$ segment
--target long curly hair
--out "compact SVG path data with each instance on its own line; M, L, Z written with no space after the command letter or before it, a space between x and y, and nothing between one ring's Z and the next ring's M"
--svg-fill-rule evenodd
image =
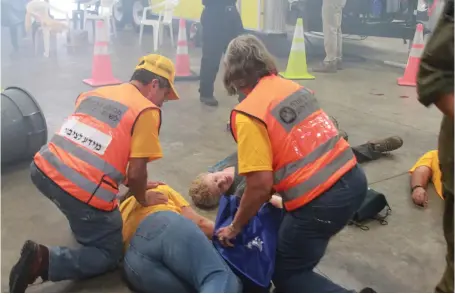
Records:
M230 42L227 48L224 60L225 70L223 81L226 89L229 95L234 95L238 93L238 91L247 88L253 88L259 80L261 78L273 74L277 74L277 66L274 58L268 51L263 43L256 37L250 34L246 34L237 37Z

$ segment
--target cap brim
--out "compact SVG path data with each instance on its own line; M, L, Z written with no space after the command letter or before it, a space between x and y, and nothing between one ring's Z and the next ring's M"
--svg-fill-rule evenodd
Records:
M170 88L171 90L168 96L168 100L179 100L180 98L175 88L174 84L170 83Z

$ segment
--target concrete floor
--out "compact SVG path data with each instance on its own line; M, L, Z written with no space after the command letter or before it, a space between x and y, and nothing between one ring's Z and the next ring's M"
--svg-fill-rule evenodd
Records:
M388 227L372 223L368 232L350 226L335 237L317 270L344 286L358 290L367 285L381 292L431 292L443 273L445 248L442 234L441 223L443 203L431 189L429 209L417 209L410 200L408 170L420 155L436 147L440 116L436 109L426 109L417 102L415 88L404 88L396 86L396 78L402 74L400 70L380 66L375 63L348 59L345 70L336 74L317 74L316 80L300 82L313 89L325 110L337 118L342 128L347 131L352 145L360 144L368 140L393 135L401 136L405 143L401 149L382 159L363 165L372 187L385 194L393 210ZM181 101L167 103L163 108L164 120L161 135L164 158L149 165L150 179L165 181L186 196L189 183L197 174L235 150L235 145L225 126L231 109L236 103L236 98L226 96L218 76L216 93L221 105L217 108L205 107L198 102L198 83L178 83L177 88L181 94ZM78 94L89 89L81 80L91 75L91 44L70 53L60 44L57 55L48 59L30 54L30 44L24 40L25 49L20 56L10 57L4 35L2 39L2 88L13 85L24 87L37 98L46 116L50 133L54 132L65 117L72 111L74 101ZM26 163L3 171L1 204L2 238L1 291L7 291L9 271L18 258L20 248L25 240L30 239L49 245L75 245L66 220L53 204L40 194L31 183ZM124 81L128 80L139 57L151 51L151 35L146 35L142 47L137 46L137 36L130 31L124 31L115 39L111 57L115 75ZM47 283L30 287L29 292L124 292L129 290L121 283L120 275L116 272L82 282ZM198 72L200 50L190 50L194 69ZM375 55L369 50L364 50L365 57ZM286 60L279 60L281 67L285 66ZM163 50L165 55L175 51Z

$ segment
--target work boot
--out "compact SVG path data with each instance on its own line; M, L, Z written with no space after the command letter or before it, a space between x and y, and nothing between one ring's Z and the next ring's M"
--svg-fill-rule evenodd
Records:
M218 106L218 102L215 98L215 97L211 96L213 97L205 97L201 96L200 99L201 102L206 105L214 107Z
M327 62L329 63L323 62L317 67L312 70L313 72L330 73L336 73L337 71L337 62L335 61L331 62Z
M18 261L11 270L9 278L9 293L24 293L28 286L29 285L34 283L38 277L42 277L43 281L48 281L49 249L46 247L29 240L24 243L21 251L21 255Z
M387 138L376 140L368 141L369 144L371 144L372 148L375 152L384 153L390 152L400 148L403 144L403 139L397 136L393 136Z

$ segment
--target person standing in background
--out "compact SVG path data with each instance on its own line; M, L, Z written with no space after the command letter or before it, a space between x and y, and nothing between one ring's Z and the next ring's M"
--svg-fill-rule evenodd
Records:
M446 268L442 278L435 290L437 292L454 293L454 0L447 0L442 14L432 34L425 47L421 60L419 71L417 78L417 89L420 102L427 107L433 104L444 114L442 121L439 136L438 149L440 166L442 174L443 194L445 205L443 220L443 230L447 245Z
M209 106L217 106L218 102L214 96L214 84L219 68L220 60L230 41L243 32L243 24L236 6L236 0L201 0L204 7L201 17L202 35L202 54L200 70L200 85L199 90L201 102Z
M342 33L341 29L342 19L342 11L346 4L346 0L323 0L322 9L323 32L324 36L324 45L326 56L320 66L313 69L314 72L335 73L342 68Z

